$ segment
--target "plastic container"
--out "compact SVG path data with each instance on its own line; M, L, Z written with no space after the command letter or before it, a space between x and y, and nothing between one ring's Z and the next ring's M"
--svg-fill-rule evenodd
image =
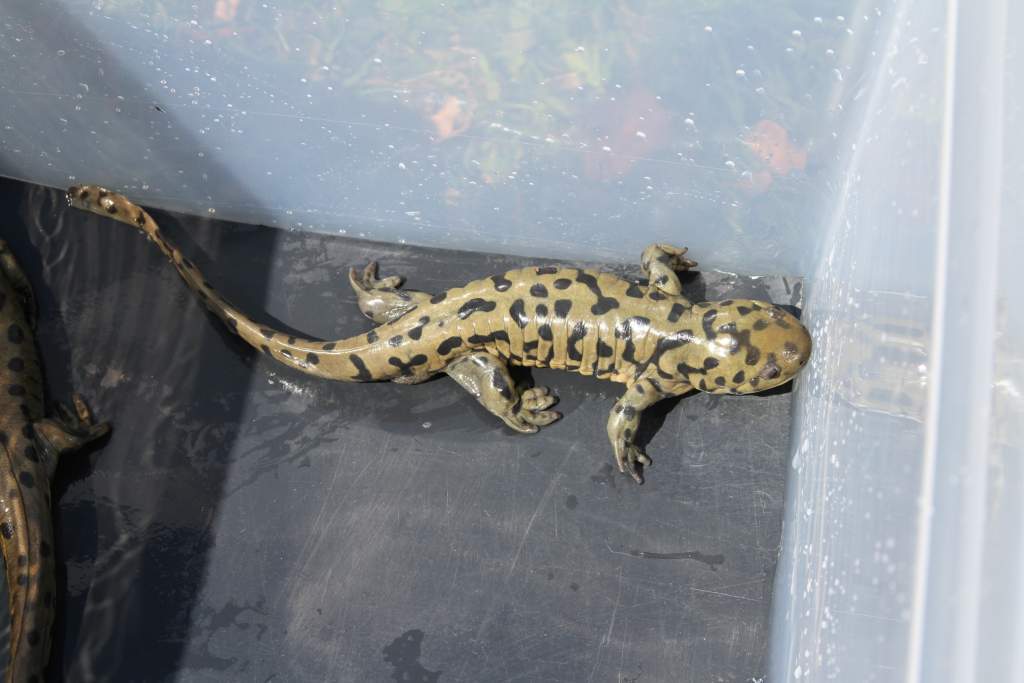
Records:
M706 269L801 276L817 352L798 384L783 541L773 600L771 681L1024 680L1024 592L1018 579L1024 566L1024 451L1024 312L1018 257L1024 247L1022 61L1018 41L1024 10L1011 2L742 2L574 4L544 9L527 2L423 8L414 2L282 5L224 0L198 5L98 2L6 3L0 11L0 174L52 186L91 181L115 187L148 205L245 222L415 244L559 258L634 262L645 243L656 240L688 244Z

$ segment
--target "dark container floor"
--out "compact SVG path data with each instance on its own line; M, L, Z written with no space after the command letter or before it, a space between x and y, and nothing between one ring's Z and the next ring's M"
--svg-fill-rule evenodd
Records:
M55 485L60 601L51 679L75 681L635 681L757 681L765 676L770 592L779 543L790 420L789 393L741 397L690 396L649 410L642 432L655 463L642 488L614 471L604 423L621 386L556 371L533 371L535 382L555 388L565 418L535 435L514 434L446 378L415 386L321 382L273 364L228 334L194 299L156 248L127 226L68 209L60 192L0 179L3 233L31 278L42 309L39 333L51 400L79 390L115 431L103 448L61 464ZM385 274L403 273L412 288L435 291L530 262L525 259L400 246L154 213L158 221L219 290L254 318L325 339L368 329L344 278L348 267L377 257ZM706 272L685 282L694 299L753 297L799 305L800 283L779 277L748 278Z

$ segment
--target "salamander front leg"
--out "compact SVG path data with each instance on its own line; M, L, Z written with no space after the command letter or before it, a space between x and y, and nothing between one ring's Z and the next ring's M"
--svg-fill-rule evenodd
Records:
M684 257L688 250L686 247L677 247L665 244L652 244L644 250L641 259L641 266L644 273L648 276L650 287L671 295L681 297L682 293L681 285L676 271L689 269L698 266L697 262Z
M484 351L477 351L457 357L445 368L445 372L476 398L489 411L500 418L512 429L526 433L536 432L538 428L552 423L561 417L559 413L548 409L558 401L556 397L551 395L546 387L534 387L518 393L503 360Z
M664 398L681 395L693 388L686 382L671 382L666 380L650 378L642 378L627 388L626 392L616 403L611 412L607 426L607 432L613 448L616 461L620 472L629 474L639 484L643 483L642 467L651 467L651 459L634 443L643 410Z

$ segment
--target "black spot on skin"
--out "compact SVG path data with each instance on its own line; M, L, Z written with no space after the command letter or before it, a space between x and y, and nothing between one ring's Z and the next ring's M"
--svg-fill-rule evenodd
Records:
M296 337L292 336L289 336L287 342L290 345L295 345L296 343Z
M474 314L480 312L488 312L493 311L496 307L495 301L490 301L480 298L474 298L462 305L458 311L457 314L460 319L465 319Z
M703 362L703 366L705 371L716 368L719 364L718 360L712 357L707 357Z
M373 378L372 374L369 372L367 367L361 358L355 354L351 354L349 357L351 362L358 372L354 378L357 381L371 381Z
M29 460L35 462L39 462L39 458L37 450L34 446L29 445L25 448L24 452L24 456Z
M760 381L758 377L752 377L749 382L750 386L754 388L758 386Z
M560 299L555 301L553 307L556 318L566 318L573 305L571 300L565 299Z
M135 224L141 228L145 223L145 214L141 211L135 216Z
M467 341L471 344L484 344L493 343L500 340L509 343L509 338L506 332L502 331L496 331L488 335L473 335L469 337Z
M705 379L702 378L699 382L698 388L702 391L707 391L708 389Z
M722 306L731 306L734 304L734 300L728 299L720 302L721 307Z
M8 388L8 394L12 396L22 396L26 394L26 391L24 387L20 385L10 385Z
M628 363L638 364L635 354L636 348L634 342L631 338L628 338L624 346L621 354L621 358ZM638 375L642 366L638 365L637 370Z
M403 339L402 335L396 335L388 339L388 345L392 347L397 347L401 345Z
M275 333L274 330L266 328L260 328L260 332L263 337L269 340L273 338Z
M713 339L716 334L713 327L718 312L714 309L710 309L703 314L702 321L702 325L705 335L709 339Z
M602 358L611 357L614 353L614 349L600 340L598 340L597 345L597 355Z
M89 198L89 194L88 190L83 190L79 193L78 198L83 201Z
M529 323L529 319L525 312L525 305L523 299L516 299L509 308L509 312L512 318L521 329L526 327Z
M391 357L388 359L388 363L400 369L401 374L404 376L409 376L413 374L413 368L416 366L426 364L428 361L428 357L423 354L416 354L410 358L410 359L407 363L396 357Z
M22 342L24 338L24 333L18 324L12 324L8 327L7 334L8 341L11 343L17 344Z
M8 369L14 372L20 372L24 370L25 365L23 359L16 357L10 360L7 365Z
M749 314L753 310L750 308L742 305L737 307L737 311L741 317Z
M23 554L19 554L17 559L17 563L19 567L23 567L27 565L28 561L27 556Z
M16 581L17 585L22 586L27 585L28 580L28 576L21 574L23 575L18 575L17 579Z
M580 270L577 275L576 281L584 285L596 296L598 300L591 308L592 313L596 315L602 315L611 310L618 308L620 304L616 299L604 296L598 285L596 277Z
M419 340L422 335L423 328L430 320L429 316L422 316L417 322L418 326L409 331L408 334L409 337L414 340Z
M682 314L687 308L683 305L676 302L671 308L667 318L668 321L673 323L677 322Z
M745 359L745 363L748 365L755 365L759 362L760 358L760 350L755 346L748 346L747 353Z
M725 386L726 382L725 378L721 376L717 376L714 381L717 386Z
M371 331L367 333L366 337L368 343L373 344L379 340L379 336L375 330L371 330Z
M322 344L322 349L325 351L329 351L333 350L336 346L336 342L329 342Z
M684 362L677 365L677 372L684 375L688 376L692 374L705 374L706 371L702 368L698 368L691 366Z
M632 442L633 437L634 433L632 429L626 428L624 431L623 435L627 442Z
M643 298L644 294L644 290L638 283L634 282L630 282L625 294L627 297L636 298Z
M429 301L432 304L437 304L443 302L447 297L447 292L442 292L442 293L432 296Z
M745 372L741 370L734 375L732 379L732 383L737 384L742 384L745 380Z
M560 268L553 266L545 266L541 267L536 267L536 274L541 275L545 275L556 274Z
M307 362L312 365L317 365L319 362L319 357L314 353L311 352L307 354Z
M225 323L233 332L237 333L238 322L237 319L230 317L225 318Z
M664 286L668 281L667 275L659 275L655 280L655 284L659 286Z
M596 315L603 315L610 311L619 307L619 301L613 298L602 298L591 307L591 312Z
M798 348L794 343L790 342L785 342L783 348L783 353L791 358L795 358L798 354Z
M535 310L537 317L543 319L548 317L549 312L547 306L544 304L538 304Z
M457 336L453 336L446 339L439 344L437 348L438 354L443 356L450 353L461 346L463 342L461 338Z
M623 417L628 420L632 420L636 418L637 412L636 408L632 406L624 406L621 412Z
M650 299L657 301L665 300L667 297L665 294L658 290L654 290L649 295Z
M581 321L572 327L567 342L567 354L569 359L575 361L582 361L582 353L577 347L577 343L585 337L588 331L587 325Z
M118 211L117 207L115 205L111 205L106 208L107 213L113 215L117 213Z
M553 334L550 325L545 323L538 326L538 336L545 341L551 342L553 338Z
M501 275L496 275L489 278L494 282L494 287L497 291L502 292L506 291L512 286L512 282Z
M548 290L542 283L537 283L530 287L530 294L535 297L540 298L546 298L548 295Z
M499 393L504 399L511 401L513 397L512 390L503 372L496 371L491 374L491 384Z
M2 534L3 538L10 540L14 534L14 528L12 524L7 521L2 522L4 523L0 523L0 534Z
M559 278L554 281L553 285L555 289L562 290L566 289L570 287L572 283L572 281L566 278Z
M767 328L769 324L766 320L762 319L758 319L760 320L755 321L751 328L757 331L761 331Z
M642 316L633 316L618 324L615 329L614 333L616 338L621 339L632 337L633 335L647 332L650 326L650 319Z
M34 475L30 472L26 471L22 471L19 475L19 480L24 487L29 488L33 488L35 485L35 480Z
M269 347L265 344L260 346L260 349L264 354L271 355L271 351Z

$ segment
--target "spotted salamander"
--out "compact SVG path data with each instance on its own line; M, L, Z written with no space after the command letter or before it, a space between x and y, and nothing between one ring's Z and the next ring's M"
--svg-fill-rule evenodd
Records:
M648 283L628 281L599 271L551 266L528 267L481 279L437 294L400 289L400 276L378 278L375 262L348 274L361 311L378 325L371 331L337 341L318 341L298 338L252 321L217 294L192 263L162 236L152 217L124 197L96 186L74 186L68 190L69 204L137 227L155 242L206 306L247 343L282 363L311 375L346 382L389 381L414 384L444 372L467 390L485 407L516 431L533 432L561 417L551 409L557 399L543 386L520 391L509 376L508 365L562 369L623 383L627 389L613 408L606 428L619 469L642 484L642 469L652 461L634 442L642 411L659 400L697 390L715 394L745 394L768 390L791 380L808 360L812 344L807 330L792 314L767 302L739 299L695 304L683 296L676 271L695 267L685 249L657 243L644 250L641 262Z
M9 662L5 679L7 683L42 682L49 654L55 603L55 588L50 484L59 457L103 436L108 430L108 424L94 424L85 402L78 395L73 396L74 410L57 406L56 417L48 418L44 412L42 371L34 337L35 303L28 281L4 241L0 241L0 420L0 538L6 569L11 627Z

